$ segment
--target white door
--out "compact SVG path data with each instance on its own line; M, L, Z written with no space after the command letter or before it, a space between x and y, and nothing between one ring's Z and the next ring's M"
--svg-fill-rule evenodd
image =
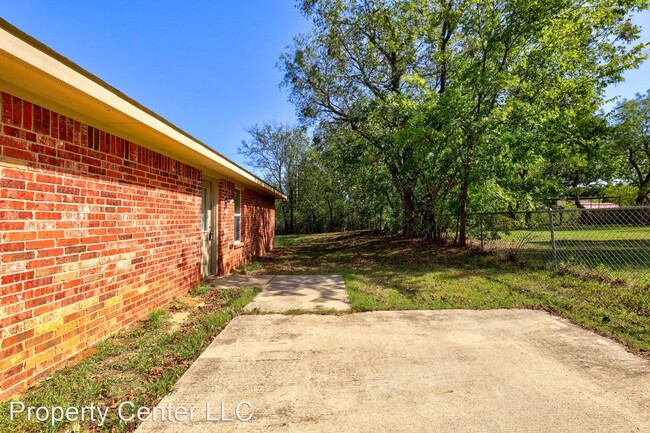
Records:
M202 226L201 230L202 242L201 278L206 278L215 273L213 268L214 259L213 254L216 236L213 224L213 214L212 183L204 180L202 190Z

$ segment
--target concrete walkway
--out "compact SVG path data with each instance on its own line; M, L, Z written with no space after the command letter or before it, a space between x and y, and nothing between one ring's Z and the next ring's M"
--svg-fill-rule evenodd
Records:
M650 431L650 362L627 352L621 345L543 312L526 310L497 310L483 311L447 310L431 311L375 312L344 315L248 315L235 318L178 382L178 390L162 400L160 408L196 407L192 422L144 422L137 432L326 432L637 432ZM233 418L237 403L250 401L252 409L242 404L240 418L253 414L251 422L207 420L206 403L211 405L211 418L217 418L224 401L225 418Z
M246 306L246 311L275 312L284 312L300 310L305 311L330 310L339 311L350 311L350 305L343 278L339 275L229 275L215 279L209 283L216 288L249 287L262 287L262 290L251 303Z

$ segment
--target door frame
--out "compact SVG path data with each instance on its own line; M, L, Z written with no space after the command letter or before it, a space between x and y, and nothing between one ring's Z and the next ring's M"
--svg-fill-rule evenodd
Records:
M204 278L214 275L218 273L217 265L218 261L218 244L219 240L218 233L218 213L219 209L218 202L218 183L217 179L204 175L202 185L202 190L206 183L210 184L210 202L211 206L210 211L210 224L212 228L213 236L213 240L210 245L210 259L208 265L208 276L201 276ZM204 241L202 238L201 247L203 250ZM201 226L201 234L203 237L203 231Z

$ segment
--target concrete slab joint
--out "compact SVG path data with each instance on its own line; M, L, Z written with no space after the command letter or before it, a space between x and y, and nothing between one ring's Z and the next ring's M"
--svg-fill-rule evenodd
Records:
M250 287L262 287L262 290L251 303L246 306L245 311L254 311L280 313L295 311L350 311L350 302L345 289L345 283L341 275L230 275L214 279L210 284L217 288Z

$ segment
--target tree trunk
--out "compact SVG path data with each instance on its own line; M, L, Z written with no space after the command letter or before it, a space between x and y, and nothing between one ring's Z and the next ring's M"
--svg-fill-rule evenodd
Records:
M635 198L635 203L637 206L641 206L647 204L649 200L648 199L648 195L650 192L650 184L646 183L642 183L639 187L636 199Z
M471 174L471 160L476 137L475 131L471 129L469 130L466 140L467 152L463 160L462 180L460 198L461 203L460 204L457 235L458 239L458 245L464 248L467 244L467 211L469 196L469 185ZM478 111L480 111L480 98Z
M284 233L282 234L289 234L289 227L290 229L288 215L287 211L287 207L285 202L282 202L281 207L282 216L284 228Z
M469 186L469 173L466 173L465 179L463 180L461 188L461 193L460 197L461 203L459 213L459 237L458 242L459 246L464 247L467 245L467 231L466 227L467 221L467 209Z
M427 217L427 237L430 241L437 242L441 240L439 237L439 232L436 221L435 210L429 213Z
M329 232L333 232L333 211L331 202L329 198L326 198L326 202L328 207L329 219L328 230Z
M406 237L413 237L415 229L414 206L414 197L413 193L410 188L402 186L403 212L403 235Z
M580 173L576 172L574 177L572 186L574 191L574 204L575 204L577 208L582 209L584 208L580 201L578 190L578 186L580 179Z
M292 187L289 191L289 232L290 234L294 234L295 211L295 195Z

